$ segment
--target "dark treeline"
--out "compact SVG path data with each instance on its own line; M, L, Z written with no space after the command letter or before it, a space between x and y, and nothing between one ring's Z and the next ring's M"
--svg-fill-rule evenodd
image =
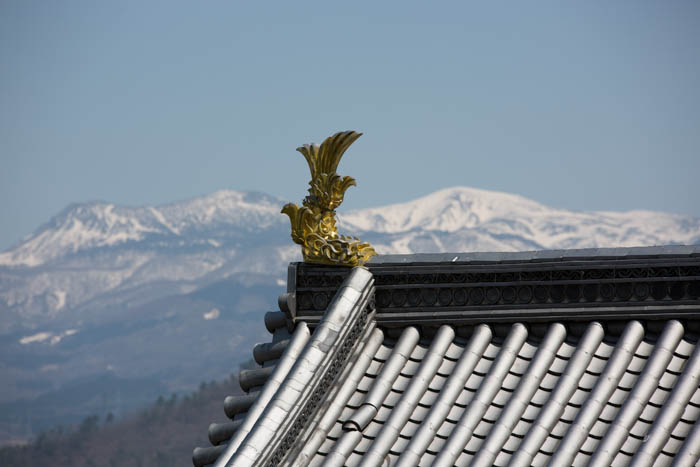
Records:
M191 454L194 446L208 446L207 431L210 422L224 421L223 401L226 395L241 394L237 379L232 376L227 380L220 382L202 383L198 391L183 397L160 397L151 407L116 420L110 413L103 420L95 416L85 418L77 427L58 427L43 433L32 443L24 446L7 447L0 449L0 465L16 467L28 466L77 467L87 466L96 467L168 467L191 466Z

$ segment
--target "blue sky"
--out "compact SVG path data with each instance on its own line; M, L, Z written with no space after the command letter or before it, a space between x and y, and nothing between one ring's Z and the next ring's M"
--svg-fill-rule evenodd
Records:
M359 186L349 191L342 209L375 206L414 198L442 188L459 185L517 193L552 206L576 210L654 209L700 216L700 2L549 2L283 2L73 1L53 2L18 0L0 3L0 249L8 248L70 203L97 199L128 205L155 204L189 198L225 188L262 191L299 203L309 178L302 156L293 150L299 145L321 139L339 130L355 129L365 133L346 154L339 173L356 177Z

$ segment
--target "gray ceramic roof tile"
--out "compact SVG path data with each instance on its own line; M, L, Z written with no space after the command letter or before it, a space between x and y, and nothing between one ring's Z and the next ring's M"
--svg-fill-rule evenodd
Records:
M347 403L348 407L355 409L359 408L364 398L366 392L362 392L358 390L356 390L352 395L348 402Z
M621 388L619 385L612 393L609 397L608 402L616 406L620 406L624 403L627 398L629 394L629 388Z
M445 354L445 360L455 362L460 358L463 352L463 348L465 344L464 339L457 337L450 345L448 349Z
M542 390L538 390L533 396L531 402L532 405L536 406L540 406L544 405L549 398L551 394L551 390L547 391Z
M670 390L674 385L678 377L678 375L672 373L666 372L661 376L661 378L659 381L659 386L664 388L665 389Z
M684 441L685 437L681 439L670 437L662 449L662 452L674 455L678 452Z
M387 338L384 345L380 346L375 355L373 359L383 362L387 360L390 354L393 347L392 340Z
M483 445L484 437L476 435L471 437L463 449L464 451L469 453L472 455L477 452L481 447Z
M509 372L511 374L515 375L519 377L525 373L530 363L530 359L523 358L525 357L519 354L515 360ZM522 348L521 352L529 351L529 349Z
M653 464L652 465L656 467L660 467L667 466L671 464L673 460L673 456L669 456L664 453L662 453L655 459Z
M696 392L690 400L689 403L695 406L696 407L700 407L700 391L696 391Z
M627 458L627 463L631 458L631 453L636 452L639 447L643 442L643 436L630 436L625 438L623 443L619 451L618 455L621 454ZM644 433L648 432L648 428L642 431Z
M679 344L675 351L676 354L680 355L686 359L690 357L694 350L695 346L694 344L684 339Z
M373 442L376 437L376 435L381 427L380 425L373 423L367 426L368 436L363 435L359 442L356 446L354 450L355 452L366 453L369 447Z
M359 382L358 387L358 391L368 392L370 388L374 385L375 379L374 377L366 376Z
M334 444L335 440L329 436L323 443L322 446L318 448L318 453L326 454L327 455L331 450Z
M360 465L362 458L362 454L364 453L359 453L353 452L348 459L346 465L350 467L352 467Z
M382 365L382 361L375 359L373 359L370 363L366 373L370 375L376 376L379 372L380 369Z
M596 350L594 359L598 359L606 361L612 354L615 348L615 347L608 342L603 342Z
M540 447L539 450L548 454L551 455L552 452L554 452L557 446L560 441L562 436L557 435L556 433L552 432L552 435L548 436L544 441ZM568 424L561 424L561 426L565 426L565 429L568 429ZM562 434L566 432L563 430Z
M410 439L415 433L422 422L422 418L418 419L409 419L406 423L402 428L400 432L400 438L406 438Z
M570 356L573 351L573 347L567 344L568 343L563 343L559 350L558 348L556 357L553 361L549 369L549 373L558 377L566 368L568 364Z
M464 412L465 408L458 405L453 405L449 410L445 418L445 423L442 424L438 430L438 434L442 436L447 437L453 428L448 425L453 425L457 423L461 417Z
M437 370L437 375L441 376L445 378L449 376L454 368L457 360L448 359L446 355Z
M420 362L424 356L427 350L427 346L424 344L419 344L414 347L414 348L411 354L410 355L410 359L414 361L415 362Z
M424 406L419 402L415 407L412 412L409 419L412 423L416 423L418 424L424 420L428 414L430 410L430 406ZM402 434L404 433L402 429Z
M439 396L441 392L428 388L423 395L419 403L423 407L427 407L427 408L431 407Z
M413 355L419 353L414 350L414 352L411 359L406 362L401 370L400 375L410 378L415 372L420 364L420 359L413 359ZM418 349L420 347L415 347Z
M496 393L491 404L493 408L500 407L504 407L511 395L511 391L501 390ZM513 382L513 378L511 375L510 380L510 384L514 383ZM502 386L507 387L508 383L504 382ZM491 419L495 419L488 415L486 418Z
M561 376L560 372L554 373L552 371L548 371L544 376L539 383L539 387L545 392L553 390L559 380Z
M327 436L331 439L336 440L342 435L342 424L337 422L336 422L329 431Z
M473 437L481 439L486 437L492 428L500 413L500 409L496 409L495 407L491 406L487 411L487 412L477 424L473 431Z
M626 371L622 376L621 380L618 384L618 387L626 391L630 391L633 387L637 379L638 372L634 372Z
M629 430L629 435L634 438L639 439L643 439L646 435L651 427L651 423L639 422L633 425Z
M520 420L518 420L514 427L512 431L512 436L514 436L521 440L527 433L530 429L532 425L534 418L527 418L526 419L524 415ZM527 414L527 410L534 409L534 406L529 405L526 410L526 416ZM537 409L539 413L539 408L537 408Z
M658 388L653 394L650 399L650 403L657 407L661 407L666 401L670 393L670 392L664 389Z
M419 467L427 467L431 465L432 465L435 455L431 453L426 452L422 458L420 460Z
M688 404L685 408L685 409L682 416L682 420L686 420L690 421L699 419L700 417L700 407L695 406Z
M525 406L521 416L521 421L524 423L530 424L534 421L541 410L541 408L528 402ZM541 391L537 391L538 394ZM526 433L520 433L524 435ZM548 392L544 394L549 394Z
M438 436L434 437L427 448L427 452L428 451L435 453L439 452L444 444L446 440L445 438Z
M562 439L570 428L573 421L574 417L568 418L564 418L566 415L566 411L565 411L560 421L554 425L551 430L549 435L551 439L555 439L557 443Z
M641 423L650 424L656 416L658 412L659 408L651 405L647 403L639 416L639 422Z
M467 380L465 383L465 390L471 393L476 391L480 386L487 372L491 365L492 361L487 361L482 365L477 364L477 367ZM471 395L465 393L464 397L470 399Z
M580 389L580 396L585 398L589 397L585 393L592 390L600 375L600 372L596 371L602 369L602 366L599 365L599 361L594 361L591 362L593 367L593 371L587 370L582 376L580 381L578 385ZM579 401L575 401L575 403L579 404Z
M682 420L684 419L679 420L671 433L671 437L675 437L681 439L685 439L689 433L692 428L693 424L697 419L697 417L693 417L686 421Z

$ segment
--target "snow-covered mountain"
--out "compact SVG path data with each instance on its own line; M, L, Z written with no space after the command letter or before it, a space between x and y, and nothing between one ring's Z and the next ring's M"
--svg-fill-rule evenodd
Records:
M152 298L161 293L188 293L208 284L232 277L249 284L259 276L282 280L287 262L298 258L298 248L291 243L287 218L279 213L284 201L265 194L224 190L200 198L154 207L124 207L94 202L69 206L17 246L0 254L0 304L20 315L49 317L64 309L76 309L95 300L110 303L135 295ZM406 203L347 212L339 215L341 232L354 233L372 242L379 253L502 251L700 243L700 219L682 215L647 211L611 212L576 212L551 208L517 195L456 186ZM3 318L0 330L12 324Z
M151 397L155 387L166 392L192 390L200 381L219 378L235 370L236 363L248 359L253 343L266 338L261 314L275 307L276 297L283 290L288 262L300 259L299 248L290 241L288 219L279 212L285 201L265 194L224 190L207 196L161 206L127 207L95 202L69 206L14 247L0 254L0 425L0 445L3 431L14 429L27 412L43 423L63 423L94 413L95 407L62 407L51 395L88 378L117 379L143 397ZM340 233L355 234L371 242L379 253L495 251L700 243L700 218L650 211L611 212L576 212L554 209L516 195L459 187L446 189L406 203L339 213ZM44 409L32 413L37 404L18 405L20 398L51 400L50 406L74 417L62 419ZM100 410L119 410L118 403L127 408L144 401L121 399L100 403ZM13 412L2 408L20 407Z
M700 219L682 215L651 211L605 212L577 212L552 208L517 195L463 187L442 190L410 202L350 212L343 216L343 224L353 231L382 234L384 238L378 238L377 250L386 253L487 251L511 251L541 249L565 249L576 248L646 246L664 244L700 244Z
M485 251L514 251L525 245L539 249L653 245L658 244L694 244L700 242L700 219L682 215L651 211L605 212L577 212L551 208L518 195L455 186L409 202L374 208L351 211L340 214L340 227L359 234L368 234L392 241L379 249L380 253L410 253L420 250L410 247L410 240L426 233L446 234L457 242L436 243L421 252L458 251L462 246L459 239L471 238L470 249ZM77 254L107 247L147 245L155 248L209 246L216 248L247 234L279 229L287 225L287 219L279 213L283 200L260 193L221 190L210 195L182 202L153 207L123 207L108 203L95 202L71 205L18 245L0 254L0 267L36 267Z
M184 240L209 243L215 246L220 242L216 239L229 237L233 229L237 233L264 230L281 224L283 220L279 214L280 200L261 193L221 190L210 195L183 202L154 207L123 207L108 203L94 202L71 205L15 247L0 254L0 266L39 266L68 255L93 249L147 241L159 246L170 244L181 245Z

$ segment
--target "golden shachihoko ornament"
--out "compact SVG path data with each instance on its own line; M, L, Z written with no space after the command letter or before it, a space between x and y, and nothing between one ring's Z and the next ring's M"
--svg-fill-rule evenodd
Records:
M296 149L306 158L311 174L310 187L301 207L293 203L286 204L281 212L289 216L291 223L291 236L294 242L301 245L304 262L346 266L361 266L376 253L369 243L361 241L355 237L339 235L336 226L335 209L343 202L345 191L351 186L356 186L354 178L347 176L342 177L335 173L341 158L350 145L363 134L353 131L345 131L326 138L320 146L316 144L308 144Z

